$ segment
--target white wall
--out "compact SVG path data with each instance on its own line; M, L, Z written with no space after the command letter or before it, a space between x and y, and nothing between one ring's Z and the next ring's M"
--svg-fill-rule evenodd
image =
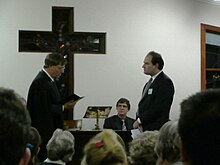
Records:
M220 6L214 6L214 5L193 0L141 0L137 1L131 0L64 0L0 0L0 32L1 36L0 43L0 86L9 87L14 89L19 93L26 98L28 89L31 82L42 66L45 53L18 53L18 30L51 30L51 6L61 6L74 7L74 27L75 31L97 32L107 32L107 53L104 55L99 55L75 54L75 93L86 97L76 104L74 115L75 119L81 119L83 116L88 105L112 105L113 109L110 115L115 114L115 103L121 97L125 97L130 100L132 106L129 115L134 118L138 102L140 98L142 89L149 77L143 74L142 66L144 57L150 50L154 50L162 54L165 62L164 72L168 74L173 80L175 85L175 95L170 116L174 119L179 117L179 105L182 100L193 93L200 91L200 30L200 23L204 23L213 25L220 26ZM89 129L94 127L95 120L83 120L83 129ZM103 121L100 124L101 127Z

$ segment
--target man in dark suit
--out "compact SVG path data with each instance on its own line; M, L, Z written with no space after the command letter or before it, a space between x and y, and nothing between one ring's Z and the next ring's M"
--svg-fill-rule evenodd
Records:
M116 108L118 113L117 114L105 119L104 123L103 128L113 129L113 130L130 131L132 128L133 130L133 124L135 120L127 116L127 114L130 109L130 104L129 100L128 100L124 98L120 98L117 102L116 104Z
M62 105L61 101L61 97L56 85L54 81L55 78L59 78L64 71L67 61L62 55L53 53L54 54L48 54L45 59L43 68L38 74L33 81L31 85L28 93L27 104L27 108L30 114L32 122L32 126L36 128L39 132L42 138L42 143L39 155L40 162L47 158L46 151L46 145L48 141L51 137L53 133L56 128L63 128L63 109L70 109L74 106L75 102L69 102Z
M134 128L139 128L143 130L143 131L148 130L159 130L162 125L169 120L169 116L171 105L173 101L174 91L174 86L172 80L162 71L164 64L164 62L160 54L153 51L150 51L146 56L144 60L143 68L146 75L150 75L151 77L150 81L146 84L143 90L143 92L141 100L139 101L137 115L137 119L134 124Z

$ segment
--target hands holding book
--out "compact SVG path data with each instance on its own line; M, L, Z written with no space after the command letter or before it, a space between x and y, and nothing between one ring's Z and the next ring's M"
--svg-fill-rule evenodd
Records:
M75 94L73 94L63 99L62 102L64 106L64 109L72 109L75 105L77 102L78 101L83 98L85 97L81 97Z
M64 104L64 109L72 109L75 105L78 100L74 100L76 101L72 100L67 102Z

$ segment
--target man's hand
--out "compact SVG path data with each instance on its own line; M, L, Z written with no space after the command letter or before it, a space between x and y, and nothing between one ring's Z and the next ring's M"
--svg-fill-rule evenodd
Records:
M133 128L135 129L139 129L141 133L142 131L143 133L143 129L142 126L138 123L137 119L133 124Z
M69 110L73 108L78 100L74 101L72 100L64 104L64 109L68 109Z
M139 127L139 124L137 120L133 123L133 128L135 129Z

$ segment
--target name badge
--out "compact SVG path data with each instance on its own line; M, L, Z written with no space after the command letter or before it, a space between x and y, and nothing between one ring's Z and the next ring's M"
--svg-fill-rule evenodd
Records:
M148 91L148 95L151 95L153 93L153 89L151 88L149 88Z

